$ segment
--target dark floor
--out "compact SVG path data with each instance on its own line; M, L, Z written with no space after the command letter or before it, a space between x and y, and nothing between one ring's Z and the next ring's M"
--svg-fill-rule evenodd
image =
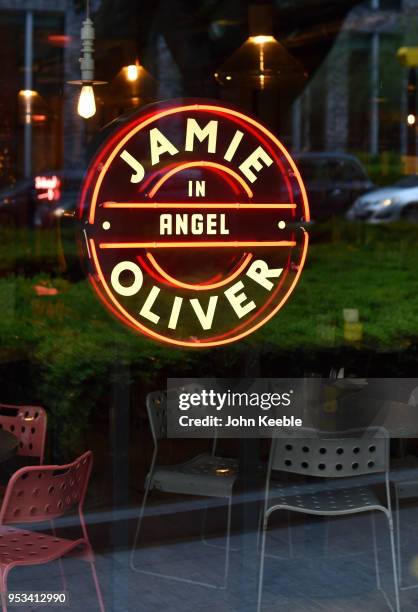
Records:
M299 612L336 612L383 611L389 609L382 592L377 590L370 514L327 520L320 518L287 521L287 515L277 524L274 520L268 536L267 551L270 556L266 560L262 611ZM126 547L97 555L97 568L107 610L115 612L228 612L256 610L257 581L259 564L256 531L232 535L228 589L210 588L137 573L130 568L130 550ZM199 538L189 540L185 537L164 546L141 546L135 557L136 566L151 571L165 572L180 577L218 584L222 582L224 549L205 545ZM64 563L71 609L83 611L99 610L88 565L82 561L69 558ZM59 564L55 562L48 565L29 568L17 568L10 573L9 591L59 591L62 587ZM418 508L410 503L401 509L401 521L404 537L401 551L405 584L418 583ZM393 580L387 524L383 513L376 521L382 588L386 589L390 600L394 601ZM144 523L157 513L165 523L165 531L176 523L190 504L196 509L196 501L191 498L179 504L153 504ZM126 535L125 528L135 516L135 509L127 509L113 515L115 538ZM405 612L418 610L418 589L401 590L401 610ZM89 522L96 523L109 521L109 515L89 515ZM224 540L220 537L208 541L223 546ZM35 608L39 610L60 610L55 606ZM289 527L293 546L289 550ZM176 525L186 532L188 525Z

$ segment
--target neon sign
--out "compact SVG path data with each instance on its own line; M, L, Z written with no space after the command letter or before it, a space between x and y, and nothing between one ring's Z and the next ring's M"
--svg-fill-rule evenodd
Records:
M37 192L37 200L46 199L49 201L55 201L60 199L61 194L60 190L61 186L61 182L60 178L55 175L50 176L35 176L35 188Z
M149 106L134 115L108 137L92 161L83 186L79 206L79 215L83 231L83 249L88 265L91 284L103 302L123 323L155 340L185 347L212 347L237 341L254 332L276 315L294 290L302 271L308 249L308 235L302 225L309 220L309 208L305 188L296 165L282 143L260 122L232 107L206 100L182 100Z

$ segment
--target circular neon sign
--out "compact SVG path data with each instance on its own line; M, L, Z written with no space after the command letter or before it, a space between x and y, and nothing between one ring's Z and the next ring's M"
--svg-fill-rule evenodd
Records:
M149 106L132 116L108 137L92 161L83 186L79 207L85 253L89 263L89 277L93 287L107 307L126 325L156 340L185 347L212 347L237 341L257 330L277 313L290 296L301 274L307 253L308 235L301 225L309 220L309 208L305 189L297 167L284 146L262 123L232 107L206 100L180 100Z

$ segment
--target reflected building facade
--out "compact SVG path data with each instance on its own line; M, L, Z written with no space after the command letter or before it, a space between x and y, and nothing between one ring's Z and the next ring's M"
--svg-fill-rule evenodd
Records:
M0 0L0 21L3 85L0 99L0 188L12 184L20 179L29 179L34 175L48 170L65 167L76 167L82 164L83 148L83 123L75 112L78 93L76 89L65 84L67 80L78 78L79 34L84 12L71 0L57 0L53 3L47 0Z
M310 81L308 85L293 107L293 146L296 151L307 151L352 152L363 157L366 162L375 156L384 155L404 156L407 152L407 69L401 66L397 58L397 51L401 46L415 45L418 20L418 0L370 0L352 9L345 20L330 52Z

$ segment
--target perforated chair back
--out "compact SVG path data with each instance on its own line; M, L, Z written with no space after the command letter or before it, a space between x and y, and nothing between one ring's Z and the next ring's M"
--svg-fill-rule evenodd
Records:
M177 411L177 407L175 403L167 400L167 394L162 391L155 391L149 393L146 398L146 407L152 434L155 444L159 440L167 438L167 418L168 410ZM177 391L180 393L187 392L188 394L199 393L203 387L195 384L188 384ZM196 415L203 407L194 406L193 414Z
M47 427L47 414L44 408L35 406L18 406L14 405L0 404L0 428L10 432L18 438L19 444L17 451L17 455L27 457L36 457L41 465L44 460L45 443Z
M148 393L146 400L146 405L151 431L155 442L158 440L166 438L167 434L167 397L165 393L160 391Z
M276 438L272 446L271 469L312 476L325 477L345 477L375 473L387 472L389 468L389 440L383 429L372 428L374 429L358 430L345 433L322 433L306 429L298 429L298 437ZM303 437L304 430L307 435L312 437Z
M8 484L0 512L0 524L25 523L31 523L55 519L60 517L76 507L81 511L85 496L92 466L92 452L88 451L81 456L72 463L61 466L30 466L22 468L13 474Z

